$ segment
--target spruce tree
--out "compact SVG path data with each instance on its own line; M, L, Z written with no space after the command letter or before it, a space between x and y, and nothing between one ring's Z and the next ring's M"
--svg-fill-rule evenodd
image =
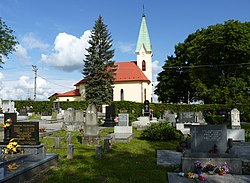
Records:
M84 64L83 74L86 80L85 91L86 100L90 103L95 105L99 107L103 104L110 104L113 99L113 91L112 84L113 86L115 68L114 61L110 60L114 57L114 49L111 49L112 43L111 35L108 30L106 25L104 24L101 16L100 15L97 21L96 20L92 32L90 38L88 42L90 46L86 49L89 54L85 55Z

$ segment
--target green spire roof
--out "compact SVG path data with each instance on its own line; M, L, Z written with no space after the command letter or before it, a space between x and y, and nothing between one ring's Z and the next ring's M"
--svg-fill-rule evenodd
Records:
M146 22L145 16L143 14L142 19L139 35L136 48L136 52L139 52L142 46L143 44L147 52L151 51L152 53L152 48L149 36L147 27Z

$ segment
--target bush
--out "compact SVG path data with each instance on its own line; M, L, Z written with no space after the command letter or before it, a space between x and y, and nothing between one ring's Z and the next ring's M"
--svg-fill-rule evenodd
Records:
M148 140L157 141L177 140L181 139L183 136L180 131L177 130L169 124L168 123L160 122L159 123L155 123L151 124L151 126L144 130L141 135L142 137Z
M250 129L246 129L245 132L245 140L246 142L250 142Z

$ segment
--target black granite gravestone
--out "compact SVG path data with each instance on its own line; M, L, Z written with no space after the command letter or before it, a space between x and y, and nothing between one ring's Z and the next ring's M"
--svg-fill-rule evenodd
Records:
M147 100L144 101L143 110L143 116L150 116L150 110L149 101Z
M115 104L110 104L112 105L106 106L106 110L105 121L103 125L103 126L108 127L113 127L117 124L114 122L114 118L116 117L115 112Z
M11 119L13 123L17 122L17 113L4 113L4 121L8 120L6 119Z
M12 123L11 121L11 126L7 128L4 128L4 135L3 144L8 144L11 139L11 133L13 129L13 124L17 122L17 113L4 113L4 122L5 124L7 120L10 119L11 119Z
M12 125L12 129L11 134L10 133L11 138L15 138L18 142L18 144L23 145L38 145L40 144L39 139L39 122L17 122Z

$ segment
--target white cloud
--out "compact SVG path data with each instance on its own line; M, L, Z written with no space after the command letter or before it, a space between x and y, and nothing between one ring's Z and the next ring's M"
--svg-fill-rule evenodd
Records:
M46 49L50 46L47 44L42 42L34 33L31 32L26 34L22 37L21 42L21 46L22 44L25 48L30 49L38 48L39 49Z
M33 99L34 93L34 79L24 75L19 78L18 80L14 81L5 81L1 79L1 78L5 78L4 77L2 73L0 73L0 95L2 99L7 100L26 100L29 98ZM36 98L38 100L47 100L50 95L54 93L53 89L49 89L47 82L43 79L39 77L37 79Z
M159 62L160 61L156 60L152 62L152 70L158 72L156 71L160 71L162 68L163 67L159 66Z
M118 49L120 49L122 53L125 53L134 54L135 46L135 44L134 43L130 43L118 42L116 45Z
M88 41L91 32L92 31L88 30L84 32L84 34L79 38L78 38L72 35L65 33L59 33L56 38L54 42L54 49L53 49L51 54L48 55L44 54L41 55L41 60L59 69L66 71L82 70L83 66L83 59L85 58L85 54L87 54L87 52L85 49L89 46Z
M14 54L18 60L19 61L20 61L22 65L26 65L31 64L31 59L28 55L27 49L25 48L20 44L18 46L17 44L16 51L15 50Z

